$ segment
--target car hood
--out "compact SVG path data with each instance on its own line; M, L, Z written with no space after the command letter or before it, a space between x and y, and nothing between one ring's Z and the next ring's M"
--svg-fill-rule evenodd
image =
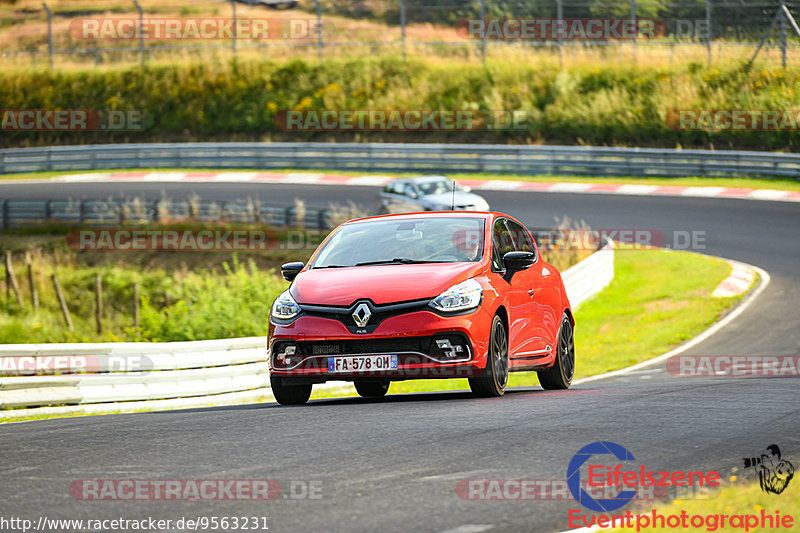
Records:
M454 196L452 192L429 195L422 197L422 201L427 205L443 206L449 209L453 203L457 206L464 205L473 205L485 202L483 198L475 194L462 191L456 191Z
M453 285L476 275L482 269L481 262L454 263L382 265L311 270L301 272L294 281L290 290L293 297L300 304L348 306L360 299L370 299L376 304L382 304L432 298L437 296Z

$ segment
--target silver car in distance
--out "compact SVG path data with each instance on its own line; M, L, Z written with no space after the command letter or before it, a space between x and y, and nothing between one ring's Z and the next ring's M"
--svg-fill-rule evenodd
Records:
M391 181L384 188L379 195L379 214L386 214L428 211L489 211L489 205L485 199L478 195L470 192L470 188L460 186L453 180L444 176L421 176L410 178L402 178Z

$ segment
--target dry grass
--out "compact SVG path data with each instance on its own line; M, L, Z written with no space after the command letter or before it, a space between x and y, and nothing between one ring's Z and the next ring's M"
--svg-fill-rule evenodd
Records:
M664 41L642 41L636 47L626 42L609 46L585 46L579 43L565 43L562 54L564 67L611 65L625 63L643 66L661 66L691 62L706 65L707 51L705 44ZM401 53L401 28L374 18L351 18L323 10L323 34L325 42L354 44L325 46L325 57L348 58L370 56L397 55ZM7 53L16 50L36 50L37 54L5 54L1 56L4 66L29 66L33 64L42 67L47 66L47 20L39 0L18 0L13 4L0 4L0 49ZM137 42L107 40L101 41L79 40L70 35L70 24L79 17L99 16L125 18L139 17L130 0L114 0L103 2L92 0L50 0L49 5L55 15L53 21L55 49L79 48L84 49L137 47ZM473 63L481 61L480 42L462 39L451 24L409 23L406 28L407 54L450 63ZM310 35L301 38L254 41L238 40L238 55L244 59L271 57L283 59L317 57L316 38ZM161 50L148 52L150 62L213 62L228 60L232 53L229 40L187 41L147 42L148 45L202 46L197 50ZM529 43L488 42L486 58L490 61L560 64L558 50L551 42L548 46L533 46ZM222 0L201 0L182 6L157 0L141 0L145 16L168 17L231 17L231 4ZM136 50L69 55L57 55L56 65L66 69L89 63L98 65L138 63L140 58ZM275 10L237 3L236 9L238 18L265 18L285 24L290 20L313 20L315 16L311 2L303 2L303 9ZM748 59L754 48L717 43L712 46L713 64ZM763 53L767 62L779 62L779 51L767 49ZM800 49L790 49L788 61L800 65ZM432 44L436 42L455 43L446 45Z

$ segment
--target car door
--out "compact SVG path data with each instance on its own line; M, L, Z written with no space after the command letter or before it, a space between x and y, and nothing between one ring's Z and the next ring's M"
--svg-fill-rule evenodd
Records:
M424 211L424 208L420 199L421 197L419 190L413 183L405 183L403 190L402 203L403 212L413 212Z
M406 202L403 193L403 189L405 182L401 181L393 181L388 183L380 194L381 212L386 213L398 213L405 212L402 205Z
M509 355L510 359L525 346L527 336L526 329L529 323L528 310L530 303L530 297L528 291L531 285L528 272L524 270L511 273L506 270L502 260L503 256L509 252L517 249L508 227L506 218L497 218L494 223L492 236L493 240L492 253L492 270L503 275L500 283L504 290L509 322L508 327Z
M525 292L526 298L521 303L518 320L520 324L520 335L513 358L530 362L535 365L537 359L546 357L554 347L554 336L550 333L551 329L553 311L552 306L553 293L551 279L552 273L549 268L544 268L544 262L538 256L538 251L528 231L520 224L513 220L507 219L506 223L516 250L532 252L537 254L536 262L523 272L526 285Z

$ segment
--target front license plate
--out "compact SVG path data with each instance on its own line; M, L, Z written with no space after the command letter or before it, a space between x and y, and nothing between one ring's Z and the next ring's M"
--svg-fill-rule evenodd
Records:
M328 372L361 372L376 371L395 370L398 368L397 355L377 355L373 356L332 357L328 359Z

